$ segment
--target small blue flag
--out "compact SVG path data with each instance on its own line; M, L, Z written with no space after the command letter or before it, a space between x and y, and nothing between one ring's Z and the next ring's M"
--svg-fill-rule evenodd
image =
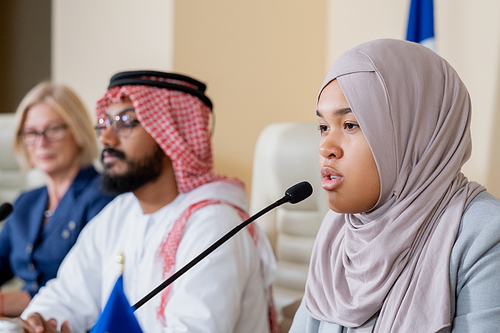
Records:
M435 46L434 19L434 13L433 0L411 0L410 8L406 40L422 44L435 51L436 50Z
M96 324L95 324L90 333L121 333L125 332L132 333L143 333L137 320L134 314L134 308L131 307L124 293L123 286L123 277L120 275L112 291L104 309Z

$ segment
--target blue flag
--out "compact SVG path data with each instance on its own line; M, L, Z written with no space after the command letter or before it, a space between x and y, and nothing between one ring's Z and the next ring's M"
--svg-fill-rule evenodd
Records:
M407 32L406 40L422 44L435 51L434 15L433 0L411 0Z
M104 309L96 324L95 324L90 333L121 333L125 332L132 333L143 333L134 314L134 308L131 307L124 293L123 286L123 277L120 275L112 291Z

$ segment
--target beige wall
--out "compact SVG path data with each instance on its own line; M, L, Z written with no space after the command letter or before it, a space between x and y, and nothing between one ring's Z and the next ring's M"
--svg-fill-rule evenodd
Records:
M326 0L328 4L327 51L326 70L328 70L338 56L349 49L357 45L367 41L379 38L405 38L409 4L409 0L377 0L379 1L367 0L348 1L340 0Z
M182 73L189 73L208 83L207 92L214 102L216 119L214 142L215 171L231 176L239 176L250 188L254 147L259 133L267 125L274 122L291 121L315 121L315 98L325 73L326 5L325 0L302 1L276 0L272 1L264 0L242 1L222 0L200 1L184 0L175 2L175 18L174 69Z
M148 69L170 71L173 66L173 0L91 0L79 1L53 0L53 41L52 78L59 82L69 84L78 92L93 115L95 102L105 91L110 78L114 73L125 70Z
M478 181L485 185L490 192L500 198L500 160L498 156L500 152L500 98L500 44L500 2L496 0L473 1L469 0L442 0L438 5L437 10L441 20L437 26L438 32L442 37L438 43L439 53L449 61L455 68L468 88L472 99L473 109L472 125L473 141L473 153L471 158L463 170L470 178Z
M254 144L260 131L269 123L284 121L314 121L315 97L327 70L340 53L362 42L381 37L404 38L406 27L408 1L394 0L316 0L312 1L266 0L242 1L220 0L203 1L143 0L93 0L79 1L53 0L53 78L70 84L83 95L86 105L93 109L95 101L103 92L111 75L119 70L145 68L176 71L194 76L208 84L207 93L215 103L216 131L213 139L216 171L231 176L238 176L250 185ZM500 99L499 95L500 79L500 3L496 0L436 0L436 27L438 52L456 68L470 91L474 105L473 126L474 155L464 170L468 176L487 185L491 192L500 197L500 130Z

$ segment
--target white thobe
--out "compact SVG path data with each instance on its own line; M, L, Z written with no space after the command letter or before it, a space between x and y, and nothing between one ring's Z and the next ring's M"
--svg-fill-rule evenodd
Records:
M179 195L173 202L152 214L144 214L135 196L131 193L120 195L97 215L82 232L76 244L62 263L57 278L50 281L35 297L21 317L25 319L30 313L39 312L46 318L55 318L59 324L68 319L73 333L85 332L93 326L103 308L120 273L116 258L122 252L125 259L124 268L124 290L130 304L134 304L162 282L162 264L158 259L157 252L161 242L170 231L176 219L190 205L205 199L226 200L246 211L247 205L246 194L242 189L227 182L217 182L203 185L187 193ZM144 332L269 332L268 305L268 287L274 277L275 259L266 236L254 225L260 234L257 247L248 230L242 230L173 283L165 311L166 327L157 318L157 309L160 303L160 293L135 312L137 318ZM236 209L230 205L219 204L208 206L194 212L188 221L176 254L175 272L182 267L239 223L241 219Z

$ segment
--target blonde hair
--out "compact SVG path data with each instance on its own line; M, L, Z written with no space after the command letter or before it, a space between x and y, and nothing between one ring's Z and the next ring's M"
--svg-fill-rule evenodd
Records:
M89 114L83 103L76 93L68 86L56 84L49 82L42 82L37 85L28 92L23 99L18 107L16 112L15 131L15 136L13 144L13 151L23 170L33 168L27 149L22 143L19 133L22 131L26 118L27 113L32 106L41 103L45 103L51 107L63 118L72 134L79 148L79 152L77 156L79 165L83 167L92 164L93 160L97 157L98 151L97 141L95 136L91 119Z

